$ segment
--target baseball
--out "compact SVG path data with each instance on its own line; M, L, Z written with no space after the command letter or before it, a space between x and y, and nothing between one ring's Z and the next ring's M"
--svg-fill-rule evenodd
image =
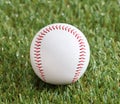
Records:
M86 38L82 32L80 30L73 26L68 24L62 23L53 23L55 24L51 24L41 29L35 36L32 41L30 49L30 58L32 66L32 67L36 75L43 81L50 84L60 85L63 84L68 84L76 82L84 73L86 70L89 63L90 55L90 50L88 42Z

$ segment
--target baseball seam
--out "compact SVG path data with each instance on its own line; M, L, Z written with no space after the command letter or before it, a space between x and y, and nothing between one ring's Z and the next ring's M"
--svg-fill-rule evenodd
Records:
M40 73L41 79L46 82L45 75L42 64L41 56L40 52L41 46L42 41L44 37L48 32L56 30L61 30L66 31L73 35L77 40L79 44L79 60L77 65L76 68L75 74L73 78L72 83L78 80L79 77L82 69L84 67L86 52L86 46L83 38L81 38L83 37L79 35L79 33L70 27L68 26L58 24L57 26L57 24L55 25L49 26L44 29L37 35L34 46L34 58L35 64Z

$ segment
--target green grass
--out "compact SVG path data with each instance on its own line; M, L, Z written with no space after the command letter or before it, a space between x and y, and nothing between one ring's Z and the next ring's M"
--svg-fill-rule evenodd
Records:
M0 0L0 104L120 104L120 0ZM51 23L55 23L58 22L63 22L71 24L77 27L84 33L88 40L90 45L91 51L91 57L89 65L87 70L83 76L75 83L70 85L62 86L55 86L47 84L41 81L34 73L31 66L29 53L31 42L34 36L42 27L47 25Z

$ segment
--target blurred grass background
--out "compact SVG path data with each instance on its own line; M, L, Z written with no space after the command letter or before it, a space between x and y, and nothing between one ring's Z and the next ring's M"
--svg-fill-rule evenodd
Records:
M0 0L0 104L120 104L120 0ZM68 23L75 26L81 30L87 38L90 45L91 51L91 57L89 65L87 70L85 74L75 83L70 85L62 86L55 86L47 84L41 81L34 73L31 66L30 62L29 53L31 42L35 34L43 27L49 24L57 22L61 22Z

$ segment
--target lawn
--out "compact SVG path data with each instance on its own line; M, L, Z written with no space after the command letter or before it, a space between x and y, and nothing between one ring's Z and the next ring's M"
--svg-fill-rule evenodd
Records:
M0 0L0 104L120 104L120 0ZM58 22L68 23L75 26L81 30L85 35L88 40L90 47L91 52L89 65L85 73L76 83L68 85L60 86L62 85L56 86L47 84L41 81L35 74L32 68L30 61L30 48L31 42L36 33L43 27L49 24Z

